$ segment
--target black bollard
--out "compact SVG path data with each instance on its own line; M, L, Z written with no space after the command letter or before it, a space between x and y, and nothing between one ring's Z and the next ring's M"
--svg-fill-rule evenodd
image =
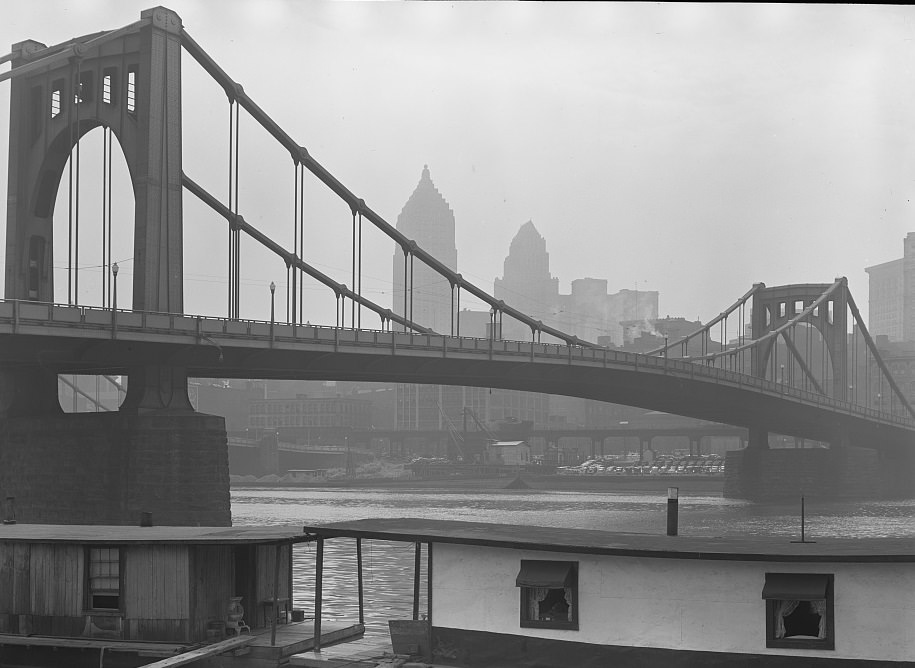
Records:
M668 502L667 525L667 536L676 536L678 533L678 487L668 487Z

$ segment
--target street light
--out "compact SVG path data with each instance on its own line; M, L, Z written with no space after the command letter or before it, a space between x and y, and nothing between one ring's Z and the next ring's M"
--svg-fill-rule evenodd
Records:
M111 269L113 276L113 309L116 310L117 308L117 279L119 268L118 264L114 263L111 267Z
M114 263L111 267L113 278L113 287L112 296L113 300L112 309L112 336L115 337L117 329L117 277L119 268L117 263Z
M271 315L270 319L271 325L270 331L271 335L271 342L274 337L274 330L275 308L275 293L276 285L272 280L269 286L271 297Z

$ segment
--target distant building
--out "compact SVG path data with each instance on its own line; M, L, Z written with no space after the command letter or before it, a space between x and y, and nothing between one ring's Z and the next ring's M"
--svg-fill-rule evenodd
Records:
M915 232L909 232L905 238L902 258L869 267L865 269L869 276L869 307L868 328L872 336L885 335L892 342L915 341Z
M607 343L619 346L624 343L623 321L656 319L658 314L658 291L623 290L609 294L607 279L583 278L572 280L570 294L559 293L559 279L550 275L549 258L545 240L536 229L532 222L528 221L521 227L511 243L508 255L505 260L503 277L494 279L494 297L550 326L588 341ZM502 325L502 338L514 340L530 340L531 332L528 327L509 318L505 318Z
M531 463L531 450L529 445L523 441L497 441L489 444L486 450L486 464L514 466L523 466Z
M876 344L881 357L909 404L915 405L915 341L899 342L891 342L886 336L879 336L876 340ZM867 376L870 380L870 389L872 405L880 409L888 411L895 407L891 398L891 392L887 385L880 382L881 375L873 368Z
M701 329L703 324L699 321L690 321L684 318L668 316L662 319L653 319L625 321L621 323L624 333L624 342L623 349L630 352L645 353L662 347L666 343L671 344ZM695 356L719 351L722 347L720 343L715 341L706 341L704 350L701 336L689 342L688 350L684 351L680 345L670 351L669 357Z
M402 249L396 248L393 259L393 299L392 308L394 312L441 333L450 334L453 310L450 282L420 261L405 267L405 256ZM433 183L428 166L424 166L420 180L397 219L396 228L452 270L457 271L457 252L455 242L455 218L451 207ZM409 287L412 275L412 290L404 290Z
M469 408L483 420L499 420L507 418L546 422L549 403L547 396L498 389L429 385L398 384L396 391L396 415L395 428L407 430L448 430L451 426L462 427L464 407ZM455 216L449 204L433 183L428 166L424 166L420 180L397 219L397 229L452 269L457 271L457 253L455 239ZM449 282L421 263L415 263L413 269L413 300L411 313L408 293L405 313L404 306L404 253L398 248L393 257L393 310L441 333L451 334L453 308L451 290ZM460 336L487 338L491 332L491 317L489 311L474 311L463 309L454 320L455 332L459 326ZM406 279L409 286L409 266Z
M510 244L509 252L504 261L503 277L494 279L494 296L514 308L546 324L554 324L558 310L559 279L551 276L549 266L549 254L546 250L546 242L536 229L531 220L522 225ZM502 338L513 340L531 340L531 329L511 318L505 318L502 325Z
M311 398L305 395L298 395L292 398L264 399L250 403L249 427L256 429L275 428L348 428L367 429L372 426L371 401L346 397L323 397Z
M398 422L395 428L406 430L447 430L452 427L459 430L463 427L465 407L470 409L482 422L492 422L509 419L545 424L548 420L550 404L549 395L521 391L457 386L403 385L398 386Z

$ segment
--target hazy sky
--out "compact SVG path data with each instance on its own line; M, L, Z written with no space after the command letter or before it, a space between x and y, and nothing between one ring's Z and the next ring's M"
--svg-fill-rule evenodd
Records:
M174 0L166 5L179 13L187 30L266 112L350 189L393 224L426 165L457 218L458 271L489 292L518 227L530 219L546 239L553 273L565 293L575 277L607 278L611 293L626 287L660 291L660 314L710 320L757 281L772 285L848 278L858 303L866 312L867 278L863 267L901 257L904 234L915 229L915 8L905 6L535 3L333 3L273 0ZM1 0L0 46L31 37L47 44L133 22L150 3L126 0ZM248 221L291 246L293 199L292 159L243 118L240 210ZM228 107L223 92L184 56L184 164L187 174L225 200ZM225 314L225 224L185 195L186 311ZM350 213L312 182L306 189L308 241L305 259L349 285ZM242 316L266 318L270 280L285 290L285 269L244 245ZM389 305L393 246L366 232L363 289L368 297ZM308 290L310 320L332 322L333 304L324 291ZM127 203L114 253L129 276L131 251ZM5 154L9 83L0 84L0 153ZM95 236L85 242L82 285L92 289ZM101 143L99 131L87 136L84 160L91 165L92 142ZM65 227L65 194L54 225ZM96 213L83 213L88 236ZM80 296L80 302L99 302L94 293Z

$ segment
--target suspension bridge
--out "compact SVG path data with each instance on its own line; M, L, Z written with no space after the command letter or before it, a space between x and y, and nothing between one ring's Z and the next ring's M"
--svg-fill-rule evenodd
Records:
M33 521L86 520L132 523L139 511L155 505L163 523L229 523L226 434L216 418L193 413L187 394L187 377L372 380L496 387L567 395L642 407L748 428L750 453L766 452L770 432L823 442L838 450L864 446L888 461L910 463L915 443L915 411L883 362L843 278L830 283L769 287L758 283L697 332L643 356L604 348L538 321L474 285L396 229L339 180L253 101L184 29L176 13L161 7L144 11L136 23L50 46L25 40L0 59L0 82L9 81L11 97L5 291L0 307L0 492L21 498ZM220 200L182 167L181 56L186 53L225 91L229 126L226 195ZM257 214L239 207L242 111L289 154L294 192L291 244L278 241L247 221ZM224 226L228 250L224 317L184 313L184 197L204 204ZM80 142L87 133L99 127L103 135L101 238L103 271L100 306L80 304ZM343 281L317 269L307 238L315 233L304 192L317 183L348 207L350 273ZM267 250L287 271L284 316L267 321L246 318L241 288L242 240ZM130 170L134 200L131 309L117 308L117 264L112 260L112 147L119 146ZM127 393L117 413L64 415L58 403L58 375L73 373L127 376ZM378 249L362 242L367 226L384 234L403 257L403 288L388 307L363 295L363 256ZM449 331L435 331L413 317L415 263L435 271L452 288ZM487 304L492 320L489 339L461 336L461 299ZM67 302L55 302L54 233L67 235ZM317 326L304 295L317 284L335 300L335 322ZM529 341L508 341L495 338L505 317L519 321L531 332ZM70 191L65 230L53 214L65 175ZM766 468L753 453L739 475L762 485L750 465ZM68 494L85 500L80 509L61 507ZM43 493L49 473L58 487Z

